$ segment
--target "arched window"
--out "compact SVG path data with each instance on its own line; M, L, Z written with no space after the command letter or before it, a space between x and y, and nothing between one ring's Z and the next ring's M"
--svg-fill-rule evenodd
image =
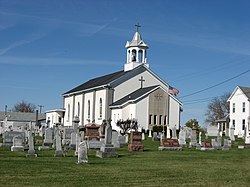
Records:
M132 50L132 61L135 62L136 60L136 50L134 50L136 49Z
M99 117L102 118L102 98L100 98L99 105Z
M78 101L78 114L77 112L79 118L80 114L80 103Z
M88 118L90 118L90 100L88 100L88 112L87 115L88 113Z
M139 62L143 62L143 51L141 50L140 49L138 55L139 55L138 59L139 57Z
M69 122L70 118L70 104L68 104L68 114L67 119Z

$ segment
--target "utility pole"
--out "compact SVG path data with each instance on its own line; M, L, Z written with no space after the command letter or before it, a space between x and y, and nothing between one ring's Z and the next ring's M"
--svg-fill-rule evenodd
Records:
M42 108L45 106L41 105L38 105L40 112L41 114Z

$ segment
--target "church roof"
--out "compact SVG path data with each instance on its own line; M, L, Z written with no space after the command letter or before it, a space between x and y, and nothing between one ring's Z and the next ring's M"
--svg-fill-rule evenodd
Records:
M36 120L36 113L31 113L15 112L7 112L7 115L5 112L0 112L0 119L1 121L5 119L6 115L8 116L7 117L8 121L12 121L27 122L35 122ZM45 114L41 113L38 114L38 118L39 122L41 120L45 120L46 118Z
M121 71L115 72L110 74L95 78L88 81L80 85L65 93L63 95L72 93L86 90L91 89L102 86L106 85L114 80L115 80L120 77L129 72L124 72L123 70Z
M140 98L152 91L156 88L160 86L158 85L154 85L156 86L144 87L146 88L141 88L125 96L119 100L110 105L110 107L113 107L122 105L126 103L135 101Z

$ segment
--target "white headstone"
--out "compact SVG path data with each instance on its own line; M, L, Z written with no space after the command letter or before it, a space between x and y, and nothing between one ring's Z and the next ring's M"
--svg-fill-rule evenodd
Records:
M60 131L57 131L56 135L55 133L56 146L55 155L53 156L58 157L64 156L64 154L62 150L62 145Z
M199 132L199 143L201 146L202 142L202 132Z
M177 139L176 131L176 127L174 126L172 129L172 139Z
M78 164L83 163L88 163L88 150L87 141L84 141L80 143L78 149Z
M152 137L152 132L153 131L149 130L149 136L147 137Z
M181 129L179 133L179 144L182 145L186 145L186 142L185 133L183 129Z
M51 145L53 143L52 132L53 132L51 128L46 128L45 131L45 135L44 142L45 146L46 144Z
M29 147L28 154L25 156L30 157L37 157L37 154L35 154L34 143L33 134L32 136L32 131L28 131L28 143Z

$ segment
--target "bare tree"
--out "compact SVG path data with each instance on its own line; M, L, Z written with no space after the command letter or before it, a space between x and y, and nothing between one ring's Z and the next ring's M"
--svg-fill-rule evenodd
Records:
M223 96L213 98L209 104L207 110L205 114L207 116L206 121L206 122L211 124L212 125L216 125L215 122L216 120L221 119L225 117L229 114L229 103L227 101L231 94L231 93L228 92L222 95Z
M129 130L133 129L137 131L138 127L138 123L135 119L129 120L131 119L128 119L124 121L122 120L118 120L116 124L117 126L121 128L122 131L121 132L122 136L123 135L127 134Z
M34 104L30 103L27 102L23 100L23 101L20 102L14 105L13 111L16 112L23 112L27 113L29 112L34 113L36 109L36 106Z

